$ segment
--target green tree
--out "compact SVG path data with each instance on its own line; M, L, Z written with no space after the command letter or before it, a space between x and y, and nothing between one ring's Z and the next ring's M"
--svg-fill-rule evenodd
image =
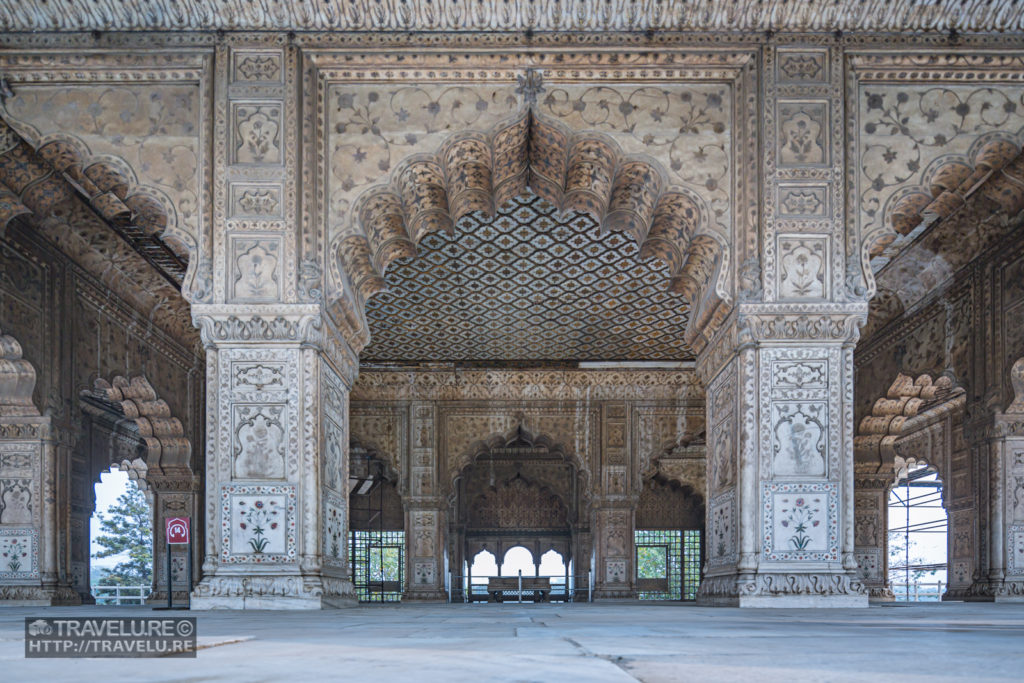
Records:
M153 546L151 511L144 493L131 484L129 490L117 498L117 504L109 507L107 514L99 514L101 533L95 540L104 549L93 554L93 558L104 558L127 553L128 560L119 562L113 569L102 569L101 582L107 585L150 585L152 580Z

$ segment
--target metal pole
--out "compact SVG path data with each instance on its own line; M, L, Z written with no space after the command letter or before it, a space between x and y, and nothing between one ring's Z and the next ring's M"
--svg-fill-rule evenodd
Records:
M910 602L909 593L909 566L909 548L910 540L909 536L910 524L909 520L910 514L910 500L909 473L905 485L906 490L905 497L906 517L905 538L905 580L907 584L907 588L906 601Z
M186 594L186 609L190 610L191 602L191 590L193 578L193 543L190 529L188 551L187 579Z
M517 602L521 604L522 602L522 571L521 568L518 572L518 598Z
M173 605L172 598L172 591L173 585L172 574L171 545L169 541L166 544L166 555L167 559L166 563L167 575L167 609L172 609Z

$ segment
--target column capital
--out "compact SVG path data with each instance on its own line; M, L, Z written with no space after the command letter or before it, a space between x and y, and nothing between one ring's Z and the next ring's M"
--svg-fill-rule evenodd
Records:
M354 346L350 339L340 331L320 304L276 304L195 304L192 308L194 324L200 328L204 346L208 349L241 346L286 346L295 345L305 348L316 348L326 356L350 389L358 374L358 346Z

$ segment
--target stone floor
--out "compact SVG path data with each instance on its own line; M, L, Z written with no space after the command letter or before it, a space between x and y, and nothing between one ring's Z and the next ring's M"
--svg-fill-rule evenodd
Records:
M882 606L858 610L744 610L656 604L501 605L413 605L368 607L316 612L192 612L197 616L200 650L196 659L23 659L25 616L100 615L145 616L148 608L0 608L0 681L281 681L332 680L359 681L670 681L847 681L1022 680L1024 676L1024 605L948 603Z

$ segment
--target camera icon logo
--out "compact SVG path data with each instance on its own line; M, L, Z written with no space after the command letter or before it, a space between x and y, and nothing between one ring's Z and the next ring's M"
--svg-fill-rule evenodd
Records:
M51 635L53 632L53 627L46 619L38 619L29 624L28 627L29 634L33 636L46 635Z

